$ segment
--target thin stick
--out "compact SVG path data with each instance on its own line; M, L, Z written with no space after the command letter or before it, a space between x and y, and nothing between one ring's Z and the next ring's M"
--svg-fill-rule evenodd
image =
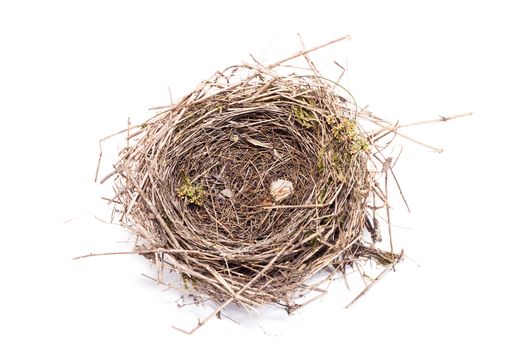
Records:
M126 251L115 252L95 253L91 253L86 255L78 256L71 259L73 260L77 260L92 257L106 256L115 255L133 255L138 254L161 253L202 253L202 251L196 250L174 249L162 249L157 249L148 250Z
M108 179L115 175L119 173L119 171L115 170L109 173L100 180L100 184L104 184Z
M345 74L346 73L346 69L340 64L336 61L334 59L333 63L341 69L342 71L337 80L338 81L336 81L339 86L341 80Z
M390 168L390 172L392 175L397 187L399 192L406 207L409 214L411 212L410 208L402 190L402 189L392 168Z
M96 183L98 178L100 167L102 156L102 140L99 140L99 156L97 164L95 177L94 182Z
M362 291L347 305L346 304L345 308L350 308L353 304L354 306L355 302L365 295L371 288L389 272L391 271L394 265L395 264L390 264Z
M130 141L130 134L131 120L129 116L127 119L127 127L128 125L127 136L126 141L127 149L129 149Z
M65 223L66 223L66 224L74 221L85 217L90 215L92 213L89 213L85 214L75 217L68 219L62 222Z
M418 126L420 125L444 122L469 116L471 116L475 113L470 112L468 113L454 115L449 117L445 117L441 116L439 119L435 119L405 124L399 125L398 124L388 127L379 131L381 133L385 133L380 137L374 138L375 142L376 141L394 131L396 135L406 139L410 141L437 152L438 153L442 153L443 149L432 146L417 140L411 137L404 134L398 132L399 129L404 128ZM392 124L384 120L381 120L381 122L390 124ZM373 121L379 125L380 123Z
M305 55L309 53L320 49L331 45L338 42L345 40L349 40L351 39L350 35L346 35L330 41L315 47L306 50L302 50L284 59L278 61L274 63L267 66L268 70L276 67L286 62L298 57Z
M471 116L475 113L472 112L468 112L470 113L465 113L451 116L447 117L441 116L437 119L422 121L404 124L397 126L397 129L409 127L419 126L420 125L444 122L469 116Z
M438 153L442 153L443 151L443 149L441 148L435 147L422 142L415 139L404 134L402 134L396 131L396 135L406 139L421 146L428 148Z
M442 153L443 149L432 146L417 140L411 137L401 133L397 129L398 125L393 125L389 122L384 120L362 117L369 120L373 123L381 127L382 128L371 137L374 142L390 134L391 133L395 133L395 135L406 139L414 143L424 147L432 150L438 153ZM380 137L376 135L382 134ZM389 125L383 125L387 123Z
M171 93L171 89L168 85L168 89L170 101L170 105L173 105L174 101L173 100L172 91Z
M389 241L390 251L392 255L394 253L393 242L392 233L392 229L390 213L390 205L388 201L387 201L385 206L387 217L388 229ZM388 193L388 171L386 171L385 174L385 179L384 184L385 192Z

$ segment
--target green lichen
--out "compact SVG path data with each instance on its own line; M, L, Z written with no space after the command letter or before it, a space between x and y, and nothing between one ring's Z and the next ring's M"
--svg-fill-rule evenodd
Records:
M188 175L182 174L183 180L181 185L177 188L176 192L179 197L187 199L189 203L194 204L198 206L202 206L204 202L204 199L206 195L206 191L202 185L193 185Z

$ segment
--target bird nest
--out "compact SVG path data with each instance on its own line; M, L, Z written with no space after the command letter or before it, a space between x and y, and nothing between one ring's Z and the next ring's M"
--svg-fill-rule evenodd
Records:
M311 66L298 72L284 65L285 60L273 65L247 64L233 66L217 73L179 101L167 107L145 123L127 129L129 144L120 154L113 173L118 220L137 236L135 251L156 262L163 269L177 272L188 286L208 296L220 305L218 311L230 303L251 307L267 304L279 304L291 311L297 307L296 298L318 289L318 283L309 283L311 276L326 271L329 278L355 264L372 259L380 265L390 266L400 260L401 255L379 249L375 244L380 240L376 210L386 209L387 195L376 179L384 173L385 159L378 156L380 149L373 134L363 130L363 123L375 119L368 111L358 107L351 96L336 83L321 76L304 51L290 58L304 57Z

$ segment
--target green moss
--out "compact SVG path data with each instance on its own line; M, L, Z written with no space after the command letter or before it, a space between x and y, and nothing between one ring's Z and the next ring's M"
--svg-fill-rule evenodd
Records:
M323 173L325 169L324 162L324 158L326 151L326 145L323 145L319 151L318 157L317 160L317 170L319 174L321 174Z
M324 203L327 192L327 185L324 185L320 190L318 195L317 198L317 202L320 203Z
M331 132L334 138L339 141L344 142L350 142L354 141L356 137L357 127L356 122L347 118L343 118L339 123L332 127Z
M332 164L338 181L343 182L346 180L345 169L346 168L345 164L347 161L346 156L349 154L345 153L338 153L334 152L331 159L332 159Z
M185 273L181 273L181 275L185 289L188 290L194 289L194 281L192 277L189 274ZM191 283L191 288L190 286Z
M351 148L351 152L352 154L356 154L361 151L364 151L369 149L370 145L367 139L363 137L359 137L353 141Z
M316 117L309 111L304 109L300 106L293 105L292 108L292 115L295 120L302 126L306 128L313 128L314 126L314 122L317 121Z
M327 118L327 122L331 127L331 134L339 145L340 146L335 148L339 150L334 153L331 160L337 169L342 169L345 163L351 162L354 156L359 152L368 150L370 147L368 140L358 134L358 127L355 120L344 118L337 122L335 117L329 116Z
M330 116L326 116L326 120L327 124L331 126L335 124L336 124L336 117L332 115L328 115Z
M190 179L188 175L183 174L183 182L177 189L177 195L182 198L186 198L190 203L200 206L203 205L204 199L207 193L202 185L196 185L192 184Z
M316 108L317 106L316 100L313 98L304 98L303 100L310 106L313 108Z
M322 158L318 158L317 167L318 173L321 174L323 173L325 169L324 170L324 165L322 161Z
M312 237L316 235L316 232L313 230L308 230L303 234L307 237L307 241L306 243L313 249L314 249L319 245L318 238L319 237Z

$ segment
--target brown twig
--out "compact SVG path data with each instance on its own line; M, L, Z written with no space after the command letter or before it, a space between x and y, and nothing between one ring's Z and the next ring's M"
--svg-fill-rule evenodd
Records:
M373 279L371 283L367 285L365 289L360 292L350 303L345 306L345 308L349 308L353 305L362 297L378 282L389 272L393 269L394 265L395 264L391 264L391 265L386 266L383 270L377 277Z

